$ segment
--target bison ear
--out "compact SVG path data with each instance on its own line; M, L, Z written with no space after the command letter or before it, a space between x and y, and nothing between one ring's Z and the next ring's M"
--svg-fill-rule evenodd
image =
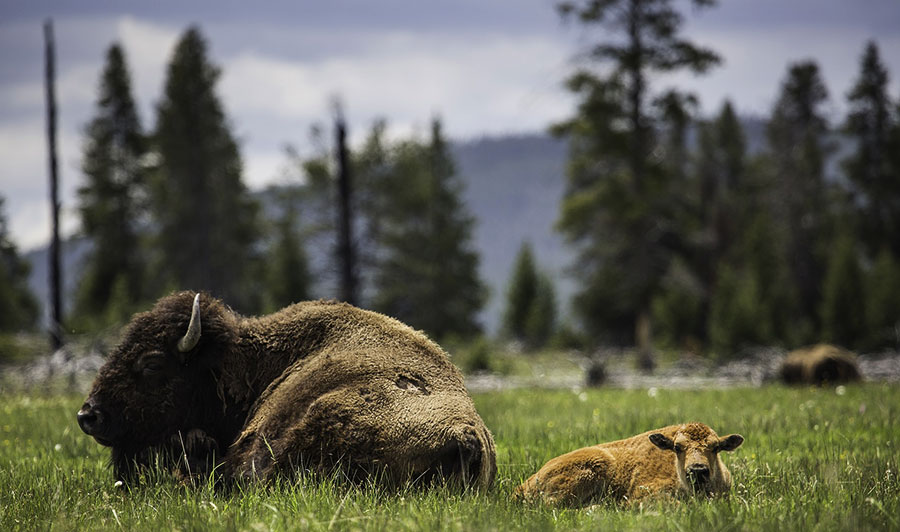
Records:
M177 346L180 353L185 353L194 349L199 342L201 333L201 322L199 308L200 293L197 293L193 301L192 312L187 332L179 341Z
M674 441L660 433L654 433L649 435L649 440L657 447L663 450L670 450L674 451L675 449Z
M736 449L743 443L744 439L741 435L737 434L733 434L727 436L720 439L716 447L716 452L723 451L732 451Z

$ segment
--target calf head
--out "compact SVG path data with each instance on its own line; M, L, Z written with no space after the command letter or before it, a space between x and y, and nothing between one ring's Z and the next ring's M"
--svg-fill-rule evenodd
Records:
M202 392L202 374L208 374L210 370L199 361L201 323L199 294L180 293L163 299L150 311L136 315L128 327L121 342L101 368L89 394L76 417L82 430L102 445L112 448L113 464L117 478L127 478L134 464L148 448L164 445L181 431L187 432L205 414L198 411L197 394Z
M675 452L675 466L680 485L688 492L711 494L726 491L730 488L730 475L717 453L723 451L733 451L743 443L743 436L736 434L720 437L709 427L701 423L693 423L682 426L672 437L656 432L649 436L650 441L659 449Z

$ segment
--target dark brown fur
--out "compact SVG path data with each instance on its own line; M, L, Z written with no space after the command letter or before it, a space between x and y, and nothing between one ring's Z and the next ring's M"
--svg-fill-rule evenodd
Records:
M101 369L82 411L94 416L84 430L111 449L116 477L125 480L156 457L175 457L181 475L205 475L213 466L225 481L246 478L269 479L276 475L341 468L355 478L377 473L381 479L399 482L421 478L455 477L490 486L497 471L493 438L476 412L459 373L439 346L422 334L393 319L337 302L301 302L264 317L244 318L209 296L200 297L202 332L198 345L184 354L175 347L188 327L194 293L182 292L160 299L150 311L135 315L120 344Z
M842 348L827 344L819 344L813 346L794 350L787 355L781 365L780 374L782 381L787 384L808 384L823 385L827 383L834 384L861 381L861 376L856 359L856 355Z

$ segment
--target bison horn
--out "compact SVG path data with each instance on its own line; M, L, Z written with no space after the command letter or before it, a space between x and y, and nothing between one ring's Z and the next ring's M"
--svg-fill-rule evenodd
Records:
M193 301L192 313L187 331L183 337L178 341L178 350L183 353L192 350L199 343L201 332L201 323L199 309L199 302L200 294L197 293Z

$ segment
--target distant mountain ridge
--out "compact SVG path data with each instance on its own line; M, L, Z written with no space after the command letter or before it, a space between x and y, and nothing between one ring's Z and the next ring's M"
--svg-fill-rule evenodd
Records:
M475 247L481 256L480 272L491 293L481 319L488 332L493 333L498 329L504 308L507 289L515 258L523 242L531 242L536 262L555 282L558 308L561 315L567 312L569 299L575 290L574 282L563 273L573 260L572 250L566 246L562 235L554 230L565 188L566 142L541 134L480 139L454 145L458 173L466 184L464 195L466 206L476 220L473 237Z

